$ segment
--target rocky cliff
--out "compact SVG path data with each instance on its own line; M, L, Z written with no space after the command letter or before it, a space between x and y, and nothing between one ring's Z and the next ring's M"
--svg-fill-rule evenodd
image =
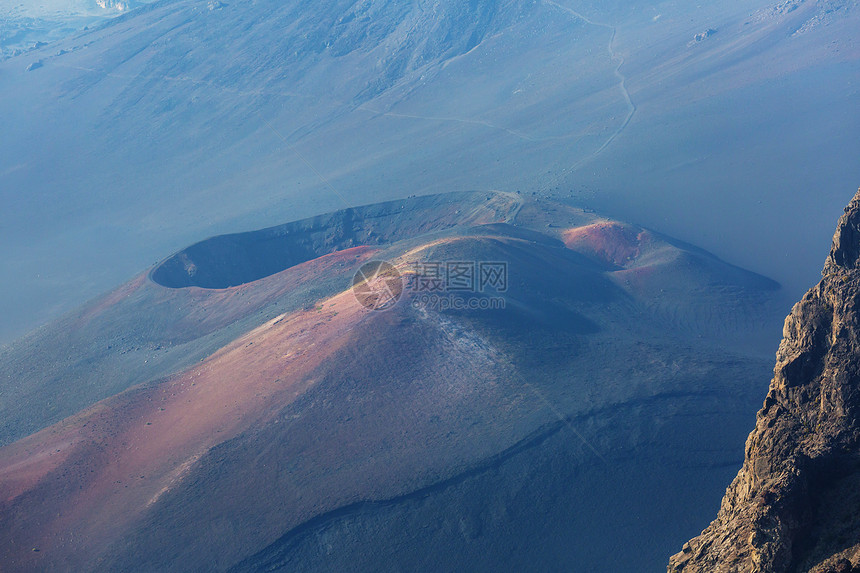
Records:
M860 190L842 214L822 273L824 278L797 303L786 320L771 386L746 445L744 465L726 492L716 520L669 561L669 572L785 572L844 573L860 572L860 358Z

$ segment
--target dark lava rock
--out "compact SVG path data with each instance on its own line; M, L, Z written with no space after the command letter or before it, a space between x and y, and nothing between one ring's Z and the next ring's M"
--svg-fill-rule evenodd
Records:
M669 572L845 572L860 571L860 376L860 190L839 220L832 247L824 267L822 280L797 303L786 320L770 390L746 444L745 464L726 492L716 520L670 559Z

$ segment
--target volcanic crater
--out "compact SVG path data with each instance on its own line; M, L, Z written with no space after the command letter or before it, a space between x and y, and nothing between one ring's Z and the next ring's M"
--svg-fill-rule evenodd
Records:
M573 561L592 571L607 567L607 538L581 538L584 531L602 532L631 511L628 502L613 510L590 501L630 490L642 522L611 542L630 543L667 520L659 496L680 491L690 499L670 507L674 530L662 532L648 561L663 560L662 547L690 535L679 516L705 519L704 489L718 497L733 468L719 474L707 466L716 448L727 457L744 432L753 397L740 373L769 370L769 360L713 342L718 334L751 336L773 291L768 280L640 228L609 220L564 202L522 198L516 193L472 192L427 196L353 208L251 232L213 237L180 251L132 281L0 353L0 538L0 561L7 570L198 570L203 562L246 570L321 567L321 558L349 569L374 569L360 559L402 547L396 560L414 571L442 545L465 543L441 568L475 570L504 568L516 557L551 570ZM425 307L411 289L386 313L361 306L348 286L356 270L371 258L388 260L405 274L419 261L505 261L509 275L505 289L459 295L464 297L494 296L505 303L492 311ZM363 527L399 523L404 515L420 523L385 535L365 535ZM547 538L558 551L499 554L493 548L517 546L539 548ZM618 554L612 570L630 570L643 556ZM693 453L695 463L671 458L678 442ZM714 427L738 429L718 444L713 443ZM328 535L335 553L318 557L316 547ZM461 519L482 533L462 537ZM428 539L425 523L445 523ZM535 486L535 499L519 495ZM626 485L628 475L647 477Z
M507 194L480 195L456 193L387 202L343 210L254 231L215 236L185 248L160 263L150 273L151 281L168 288L198 287L208 289L223 289L253 282L322 256L356 246L376 246L416 237L462 225L487 223L503 220L514 213L518 206L516 200Z

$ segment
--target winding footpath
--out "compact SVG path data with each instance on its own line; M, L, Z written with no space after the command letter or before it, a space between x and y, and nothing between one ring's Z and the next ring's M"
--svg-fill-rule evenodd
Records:
M628 108L628 112L623 122L597 150L575 163L571 169L575 170L595 158L607 148L625 129L629 124L637 110L636 106L633 102L627 87L627 77L620 71L625 59L615 51L614 46L618 28L609 24L595 21L576 11L551 0L544 0L545 4L556 8L588 24L610 30L611 34L608 46L608 50L611 60L617 62L614 73L619 80L619 86Z

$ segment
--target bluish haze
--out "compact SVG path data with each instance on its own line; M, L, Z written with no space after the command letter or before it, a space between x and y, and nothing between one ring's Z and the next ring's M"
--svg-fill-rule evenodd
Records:
M814 282L834 217L858 184L858 47L854 37L858 16L855 3L844 1L775 3L746 1L699 5L677 2L496 2L422 4L402 2L202 2L163 1L0 63L0 143L1 339L7 341L115 285L187 243L217 233L255 228L350 205L447 190L490 189L569 196L584 204L687 240L785 284L789 301Z

